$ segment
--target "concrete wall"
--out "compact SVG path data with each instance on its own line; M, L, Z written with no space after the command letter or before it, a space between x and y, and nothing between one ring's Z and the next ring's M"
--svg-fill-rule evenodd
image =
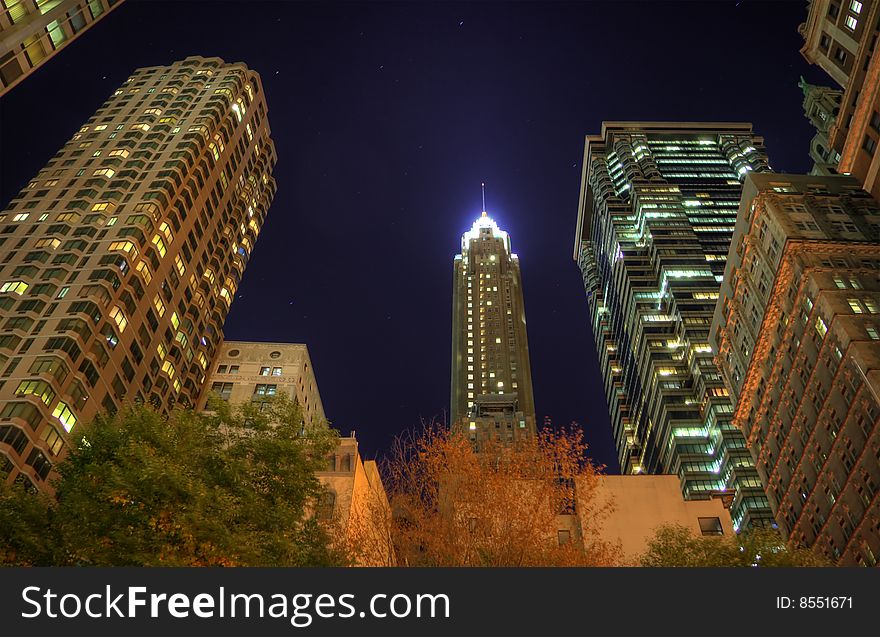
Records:
M623 554L624 564L634 564L645 550L658 527L667 524L680 524L689 528L697 535L701 534L699 517L719 518L725 536L734 533L730 514L724 507L720 499L685 501L681 493L679 478L674 475L620 475L602 477L597 497L602 505L612 507L612 512L604 521L601 537L610 542L620 542ZM581 524L589 524L587 520L581 520Z

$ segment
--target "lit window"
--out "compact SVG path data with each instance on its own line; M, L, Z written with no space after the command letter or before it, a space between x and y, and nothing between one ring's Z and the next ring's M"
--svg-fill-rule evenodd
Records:
M49 384L44 381L27 380L21 382L16 390L16 395L33 395L37 397L48 406L54 399L56 394Z
M815 323L815 329L823 339L827 332L827 327L823 319L817 316Z
M148 266L146 262L140 261L136 267L136 269L143 277L146 283L149 284L152 278L152 276ZM112 246L114 244L111 244L111 249L113 249ZM121 242L124 243L129 243L127 242Z
M854 31L856 28L858 23L857 19L850 15L845 17L845 25L849 30Z
M156 350L160 360L164 360L167 354L167 350L165 346L162 342L158 342Z
M852 0L850 4L850 10L856 14L860 14L860 13L862 9L862 3L857 1L858 0Z
M853 298L849 298L848 303L852 310L854 314L859 314L864 313L864 309L858 299Z
M40 248L47 247L55 249L61 244L60 240L53 238L44 238L39 240L35 243L35 247Z
M29 213L18 213L20 214L16 214L13 218L13 221L20 222L18 221L23 221L27 219L29 215Z
M22 281L8 281L0 286L0 293L4 293L8 292L13 293L20 295L24 294L27 290L30 285Z
M177 269L179 275L182 276L185 274L185 266L182 259L180 255L176 255L175 260L175 265Z
M272 375L275 376L281 376L282 374L282 368L280 367L274 367L272 371Z
M170 379L174 379L175 375L175 369L171 361L167 360L163 362L162 371L166 373Z
M160 318L164 315L166 308L164 303L160 297L157 294L154 299L153 304Z
M111 319L115 322L120 332L124 332L127 325L127 320L122 310L118 306L114 306L111 310L109 315Z
M166 245L159 234L157 234L153 237L152 242L155 246L161 257L165 257L167 250Z
M270 374L270 367L261 367L260 371L260 375L265 376L271 375Z
M109 248L110 251L114 251L119 250L130 254L133 256L137 256L138 252L137 248L132 242L128 241L116 241L110 243Z
M77 422L77 418L66 403L60 401L57 405L52 415L57 418L67 432L70 432Z
M103 176L108 178L112 178L115 174L115 170L108 168L104 168L102 169L98 169L93 172L93 176Z

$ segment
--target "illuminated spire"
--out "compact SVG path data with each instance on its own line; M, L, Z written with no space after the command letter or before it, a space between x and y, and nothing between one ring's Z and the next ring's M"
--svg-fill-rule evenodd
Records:
M462 252L463 254L468 250L470 241L480 238L481 234L481 229L489 229L491 236L501 238L508 253L511 252L509 235L499 228L497 224L487 213L485 203L485 182L481 182L482 202L482 209L481 216L474 222L470 231L464 233L462 237Z

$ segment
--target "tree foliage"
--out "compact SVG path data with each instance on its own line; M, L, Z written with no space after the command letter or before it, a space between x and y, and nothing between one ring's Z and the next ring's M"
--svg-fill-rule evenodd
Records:
M310 514L323 488L314 475L336 443L336 434L323 423L304 428L298 404L279 396L262 411L250 404L232 407L221 401L212 404L213 413L175 412L167 419L146 406L131 406L112 416L98 416L75 441L68 456L59 463L55 499L25 494L21 489L5 487L0 493L0 554L0 563L23 565L139 566L334 565L342 558L333 550L326 530Z
M586 456L586 445L579 430L555 432L548 429L531 438L509 445L486 443L477 454L467 436L433 425L425 425L421 432L398 437L382 469L394 518L390 530L399 566L521 566L608 565L616 558L616 547L600 539L602 512L592 505L599 479L599 470ZM581 531L571 543L560 544L557 533L562 518L579 518ZM576 497L578 512L572 512Z
M690 529L681 525L665 525L658 529L640 559L641 566L651 567L756 567L830 566L826 560L811 550L787 544L777 530L766 528L751 529L734 536L695 536Z

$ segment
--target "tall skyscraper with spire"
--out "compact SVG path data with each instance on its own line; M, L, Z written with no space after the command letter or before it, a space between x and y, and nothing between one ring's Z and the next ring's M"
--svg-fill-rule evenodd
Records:
M461 238L461 252L454 257L451 405L450 421L454 429L467 432L478 448L481 442L492 439L509 443L522 437L535 435L536 425L520 267L517 255L511 252L510 238L485 211L485 196L482 214Z
M137 69L0 213L0 480L16 481L28 488L47 489L47 478L71 438L99 412L114 410L126 402L145 401L166 413L178 405L195 406L223 336L223 324L275 192L272 174L276 157L268 122L267 107L259 76L242 63L226 63L218 58L191 57L170 65Z

